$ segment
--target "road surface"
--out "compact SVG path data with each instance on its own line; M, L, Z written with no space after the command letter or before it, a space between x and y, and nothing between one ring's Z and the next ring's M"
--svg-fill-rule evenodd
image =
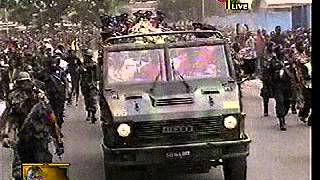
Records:
M247 180L307 180L311 179L310 175L311 157L311 128L298 121L297 116L289 113L287 117L287 132L279 131L278 123L273 112L274 106L274 102L272 99L269 106L270 110L270 117L262 117L262 108L261 99L259 96L259 90L261 83L258 81L248 81L243 86L243 97L244 111L247 115L246 120L246 131L252 140L250 147L250 155L248 158L248 176ZM102 133L98 124L93 125L85 121L86 116L83 106L82 99L78 107L73 106L66 109L66 121L63 128L65 145L65 153L61 162L71 162L70 174L71 180L100 180L104 179L103 161L102 151L100 147L100 143L102 138ZM154 176L161 176L161 179L172 180L223 180L221 167L217 168L212 168L208 174L185 175L162 175L160 171ZM9 149L0 148L0 180L6 180L10 179L10 171L11 165L12 153ZM142 172L135 172L133 173L123 173L123 179L141 179ZM0 107L4 104L0 104Z

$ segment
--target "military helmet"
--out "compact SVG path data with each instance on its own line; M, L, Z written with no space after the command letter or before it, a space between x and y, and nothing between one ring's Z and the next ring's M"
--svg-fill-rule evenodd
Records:
M31 77L30 77L29 73L22 71L23 72L19 72L15 79L16 83L18 81L23 81L27 80L31 81Z

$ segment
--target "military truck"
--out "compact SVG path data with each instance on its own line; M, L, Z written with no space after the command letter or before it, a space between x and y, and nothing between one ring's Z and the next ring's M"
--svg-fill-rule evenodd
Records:
M223 166L225 180L245 180L246 176L250 139L245 132L245 115L242 111L239 85L236 79L233 62L230 55L228 44L225 39L219 31L174 31L155 33L120 36L107 39L104 46L103 78L101 82L100 103L103 138L102 147L104 155L104 166L107 179L114 179L125 169L134 169L138 167L149 169L181 173L208 173L211 167ZM160 37L165 37L175 36L176 41L168 41L160 44L154 43L140 44L134 43L133 39ZM179 37L188 35L192 37L182 41Z

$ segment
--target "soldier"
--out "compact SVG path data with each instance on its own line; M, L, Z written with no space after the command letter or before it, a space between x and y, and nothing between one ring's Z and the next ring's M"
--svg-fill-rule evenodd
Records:
M88 113L86 120L89 121L91 120L92 123L95 123L97 119L96 118L95 116L97 108L96 107L96 95L97 91L98 71L98 67L96 63L92 60L93 54L94 53L90 50L86 50L84 53L84 62L80 70L80 84L82 93L84 97L86 110Z
M273 53L274 43L272 42L270 42L266 44L266 48L265 57L263 58L262 67L262 73L261 80L263 84L260 95L263 98L263 102L264 116L268 116L268 107L269 99L272 98L273 98L273 81L272 76L270 76L273 72L273 64L275 64L276 60L276 56L274 52Z
M30 76L27 72L19 72L15 80L15 85L13 90L9 94L4 113L1 118L2 126L0 133L3 138L2 141L3 146L7 148L13 148L14 152L14 159L12 167L12 176L17 180L22 180L21 173L21 163L52 163L52 156L48 149L48 144L52 136L56 149L56 155L61 156L64 152L63 143L59 135L59 129L56 123L54 114L47 101L44 92L34 86Z
M64 121L64 112L65 106L64 106L66 98L66 85L67 81L65 72L64 71L59 65L61 59L58 55L58 57L54 57L47 68L43 74L44 76L41 77L41 81L45 83L46 91L50 104L54 112L57 117L57 122L60 128L62 128L62 125Z
M7 96L9 89L9 82L10 84L9 77L9 66L5 61L0 59L0 99L5 99L6 95Z
M12 83L15 78L15 77L17 74L19 72L23 70L23 62L21 56L17 53L13 54L12 54L9 60L9 72L10 82Z
M25 50L25 52L23 54L23 60L22 71L26 71L34 78L35 78L39 75L38 74L42 69L40 62L35 61L35 56L34 58L33 54L31 50Z
M68 104L72 105L72 98L75 93L76 101L76 107L78 104L79 92L80 74L80 69L81 63L80 59L76 56L74 51L73 50L69 50L68 53L66 60L68 63L67 69L66 73L68 74L69 72L71 79L71 90L68 95Z
M287 114L290 107L290 101L291 83L291 79L292 73L291 75L288 69L290 64L282 62L281 55L277 54L277 61L273 65L272 75L272 79L274 83L274 97L276 101L276 115L279 120L280 128L281 131L286 131L286 126L285 117Z

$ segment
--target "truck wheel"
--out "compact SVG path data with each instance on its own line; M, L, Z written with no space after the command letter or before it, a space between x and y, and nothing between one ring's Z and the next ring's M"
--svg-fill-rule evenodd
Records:
M228 159L224 160L223 168L224 174L224 179L227 180L246 180L247 172L247 162L246 157L238 157L240 158L236 158Z
M105 180L117 180L119 176L119 173L121 173L119 168L111 167L105 167Z

